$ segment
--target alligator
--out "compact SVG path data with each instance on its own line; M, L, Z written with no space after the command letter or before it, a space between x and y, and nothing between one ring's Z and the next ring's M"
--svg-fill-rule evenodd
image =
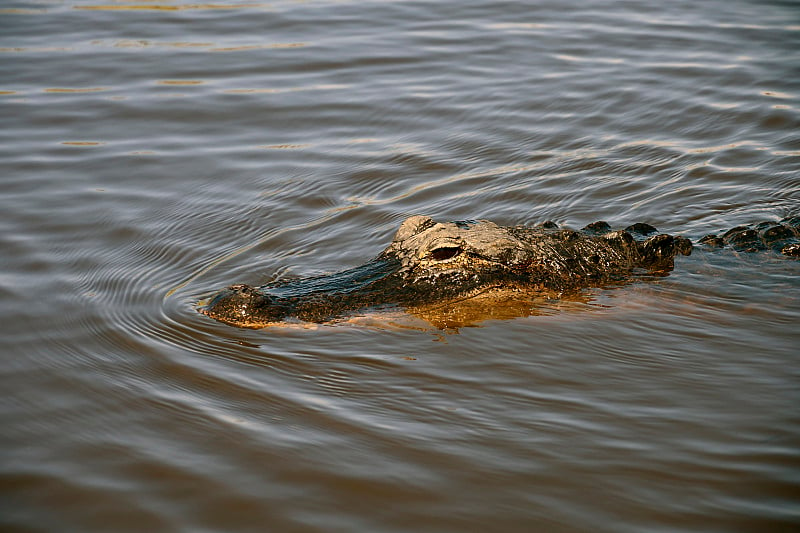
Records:
M592 223L578 231L561 227L550 221L534 226L503 227L486 220L438 222L427 216L411 216L402 223L389 246L373 259L357 267L330 275L279 281L256 287L244 284L231 285L215 294L198 308L200 312L219 321L239 327L259 328L293 319L308 322L323 322L368 308L409 307L468 298L492 289L534 291L559 297L584 288L608 286L637 274L665 275L673 269L676 254L690 255L694 246L689 238L659 232L651 225L639 222L616 232L604 221ZM697 242L708 247L728 247L744 252L772 249L787 256L800 257L800 215L779 221L736 227L720 235L710 233Z

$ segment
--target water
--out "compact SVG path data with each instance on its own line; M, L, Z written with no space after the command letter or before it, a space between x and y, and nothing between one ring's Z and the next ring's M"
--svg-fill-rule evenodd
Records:
M531 224L549 219L575 228L602 218L620 227L639 220L690 237L796 211L800 194L800 12L795 2L399 2L270 2L217 3L41 0L0 6L0 229L0 308L2 343L0 525L10 531L787 531L800 526L800 283L800 263L773 255L703 251L679 259L671 276L586 292L580 302L551 303L535 312L479 309L477 317L441 328L400 315L318 326L239 331L196 313L196 302L224 284L328 273L356 266L382 251L405 216L424 213L440 220L487 218L501 224Z

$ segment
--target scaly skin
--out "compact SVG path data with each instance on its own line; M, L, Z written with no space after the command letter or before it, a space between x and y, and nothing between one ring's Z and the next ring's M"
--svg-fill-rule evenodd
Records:
M722 247L729 246L738 251L752 252L770 249L787 256L800 257L800 216L791 216L783 219L779 222L768 221L755 224L738 226L731 229L719 236L712 234L703 237L697 242L715 247Z
M559 294L585 287L598 286L624 279L637 269L652 271L671 271L675 254L690 255L693 246L687 238L657 233L656 229L645 224L637 224L616 232L603 222L594 223L579 231L558 228L553 222L534 227L502 227L486 220L438 223L425 216L413 216L403 222L390 245L374 259L359 267L331 275L274 283L259 287L240 284L230 286L211 297L201 312L217 320L240 327L258 328L294 317L305 321L320 322L368 307L421 305L466 296L490 288L518 288Z
M279 282L257 287L240 284L230 286L211 297L201 312L215 319L235 326L257 328L294 317L305 321L320 322L365 308L384 306L418 306L466 297L488 289L518 289L560 294L586 287L599 286L624 279L638 269L654 272L670 272L676 254L690 255L693 247L688 238L659 233L651 226L639 223L615 232L604 222L593 223L579 231L559 228L551 221L535 227L502 227L485 220L438 223L426 216L413 216L403 222L390 245L374 259L358 267L331 275ZM733 248L738 251L774 250L788 256L800 257L800 217L794 216L783 220L733 228L721 236L709 235L698 241L708 246Z

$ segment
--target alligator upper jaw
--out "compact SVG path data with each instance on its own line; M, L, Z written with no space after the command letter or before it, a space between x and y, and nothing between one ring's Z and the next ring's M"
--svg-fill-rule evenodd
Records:
M281 319L279 311L281 307L276 305L273 299L263 293L257 288L244 284L236 284L225 288L211 296L206 304L198 307L199 312L224 323L240 327L253 328L258 328L270 323Z
M258 287L242 284L231 285L211 296L206 304L197 308L201 313L226 324L247 328L260 328L285 321L292 317L309 322L322 322L340 315L345 312L378 305L394 303L392 296L403 284L396 275L400 269L399 261L389 258L379 258L352 269L328 275L279 282Z

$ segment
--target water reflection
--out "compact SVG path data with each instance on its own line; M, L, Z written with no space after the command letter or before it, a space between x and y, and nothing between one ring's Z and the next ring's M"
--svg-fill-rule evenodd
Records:
M159 4L154 2L150 4L135 4L127 5L123 4L113 5L82 5L72 6L72 9L81 10L108 11L180 11L187 10L191 11L208 10L229 10L259 8L269 7L271 4L263 3L237 4L204 4L200 3L190 4Z
M408 308L407 313L421 319L436 328L456 333L461 328L478 326L490 320L508 320L525 317L550 315L562 313L581 312L600 309L600 306L594 305L593 291L587 290L564 294L505 289L496 288L484 291L471 297L429 305Z

